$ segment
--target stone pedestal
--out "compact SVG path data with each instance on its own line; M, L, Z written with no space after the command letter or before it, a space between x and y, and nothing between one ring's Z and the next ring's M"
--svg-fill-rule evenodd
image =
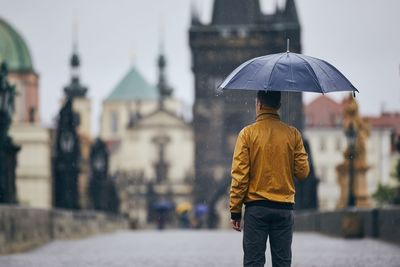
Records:
M362 164L355 164L354 177L354 183L353 188L356 201L355 206L359 208L365 208L370 207L369 198L367 190L366 172L368 171L369 167L365 166ZM336 171L337 171L338 181L340 188L340 197L337 204L337 208L344 208L348 206L349 188L349 167L347 162L337 166Z

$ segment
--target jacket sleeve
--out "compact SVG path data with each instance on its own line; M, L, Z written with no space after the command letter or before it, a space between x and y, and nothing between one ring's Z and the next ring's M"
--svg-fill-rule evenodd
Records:
M309 168L308 155L304 147L302 138L300 132L299 133L297 129L295 130L295 134L296 144L294 154L294 173L295 177L301 180L306 178L309 174Z
M239 134L236 143L234 151L232 165L231 174L232 178L230 192L230 205L231 219L235 220L239 220L241 217L241 212L244 198L248 190L249 182L250 162L249 151L249 147L246 141L244 134L244 129Z

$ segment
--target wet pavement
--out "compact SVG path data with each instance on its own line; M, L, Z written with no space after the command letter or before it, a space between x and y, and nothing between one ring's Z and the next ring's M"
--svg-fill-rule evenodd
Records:
M80 240L62 241L55 241L27 253L4 256L0 256L0 266L9 267L107 267L127 267L131 266L146 267L185 267L196 266L207 267L211 266L226 267L242 266L241 234L233 231L189 231L128 231L96 236ZM358 266L366 267L373 266L400 267L400 247L384 242L371 239L349 240L329 237L313 233L295 233L293 244L293 267L311 267ZM270 257L267 257L267 266L271 266Z

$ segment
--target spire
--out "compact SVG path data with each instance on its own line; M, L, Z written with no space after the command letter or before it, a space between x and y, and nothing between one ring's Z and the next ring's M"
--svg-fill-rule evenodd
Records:
M164 54L164 46L163 39L161 39L159 46L160 51L157 62L158 64L159 75L158 82L157 86L159 91L159 105L160 109L164 109L164 101L166 98L171 96L173 90L167 83L165 71L166 65L167 63Z
M79 78L79 74L80 60L78 54L78 30L78 25L76 20L73 25L73 30L72 43L73 41L72 48L72 52L73 52L70 60L71 72L71 76Z
M64 90L65 93L68 98L81 97L85 97L87 90L87 88L82 86L80 83L80 63L81 65L80 59L78 53L78 25L76 21L74 22L73 29L72 54L70 60L71 75L71 79L70 84L65 87Z
M261 14L259 0L215 0L214 3L212 20L212 24L217 25L233 25L254 24L258 24Z
M284 15L287 21L294 22L299 22L297 12L296 6L294 0L286 0L286 3L284 11Z
M199 11L196 5L195 0L192 0L191 3L191 25L198 25L202 24L200 22L199 15Z

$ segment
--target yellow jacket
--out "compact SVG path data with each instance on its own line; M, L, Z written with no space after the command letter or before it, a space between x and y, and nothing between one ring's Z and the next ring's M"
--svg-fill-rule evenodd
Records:
M281 122L278 114L276 110L271 108L263 108L257 113L256 122L242 129L238 136L234 152L231 171L232 179L230 193L230 210L233 217L240 218L242 205L253 201L262 200L287 204L293 204L295 191L294 178L303 179L307 177L309 173L308 155L305 150L300 132L295 128Z

